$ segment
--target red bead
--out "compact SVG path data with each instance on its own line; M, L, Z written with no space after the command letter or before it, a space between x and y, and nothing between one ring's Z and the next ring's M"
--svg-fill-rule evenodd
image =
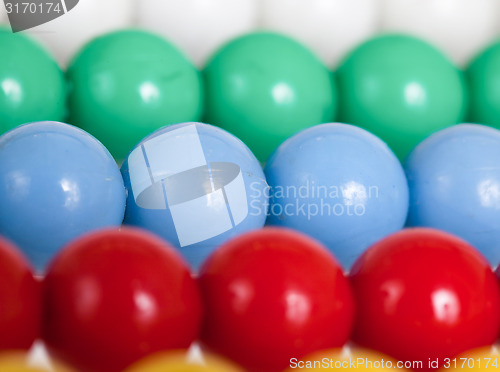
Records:
M0 237L0 350L19 349L29 349L35 340L39 335L41 324L41 283L34 278L32 269L27 260L13 244Z
M186 348L197 338L202 315L200 294L196 281L192 278L187 265L173 248L159 238L139 230L125 228L121 230L106 230L90 234L75 241L60 253L49 267L45 282L44 300L46 309L44 325L44 337L51 351L60 358L87 372L94 371L110 372L119 371L148 354L162 350Z
M203 265L200 272L200 282L205 304L206 316L201 338L209 348L230 358L251 370L258 371L271 371L282 370L288 366L291 358L298 358L316 350L341 346L349 339L354 315L354 302L349 284L335 258L319 243L299 233L282 229L265 229L242 235L220 247Z
M403 361L422 361L424 369L428 368L429 358L434 362L438 357L441 366L445 358L452 358L466 350L494 343L498 334L500 318L500 300L496 279L486 259L474 248L465 242L449 234L429 229L409 229L397 233L375 244L361 256L352 268L350 276L357 303L357 317L353 339L360 345L381 351Z

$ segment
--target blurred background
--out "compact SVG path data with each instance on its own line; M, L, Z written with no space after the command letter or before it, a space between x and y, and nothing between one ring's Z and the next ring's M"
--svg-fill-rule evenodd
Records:
M412 34L425 39L444 51L456 64L463 66L477 53L500 35L500 0L494 0L181 0L80 0L79 4L65 16L27 31L38 39L55 54L62 67L66 66L73 55L81 46L96 36L110 31L128 27L138 27L154 31L164 36L183 50L201 68L214 51L227 41L242 34L259 29L279 31L297 39L313 49L329 67L335 68L346 53L363 41L378 33L394 31ZM0 3L0 23L7 21L5 6Z

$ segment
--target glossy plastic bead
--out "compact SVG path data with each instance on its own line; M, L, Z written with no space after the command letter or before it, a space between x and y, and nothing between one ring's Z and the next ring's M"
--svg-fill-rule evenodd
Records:
M339 102L339 117L342 122L358 125L378 136L388 144L400 159L404 160L410 151L421 141L429 135L438 130L463 121L467 111L468 102L465 81L461 72L439 51L430 45L414 37L399 35L385 35L374 38L363 44L346 57L338 72L339 89L342 93Z
M354 315L354 310L351 290L340 266L331 254L320 244L306 236L290 230L274 228L251 232L240 236L224 244L205 262L200 271L199 280L205 304L206 313L201 339L211 349L234 360L251 371L278 371L290 366L290 358L298 358L317 350L342 346L349 339Z
M410 190L410 207L407 225L412 226L432 227L452 233L466 240L482 252L495 268L500 262L500 131L486 126L463 124L446 129L436 133L418 145L408 158L406 169Z
M68 80L71 86L69 97L70 123L78 126L92 134L103 143L117 160L123 160L131 149L143 138L155 130L168 124L200 119L203 108L203 91L200 75L188 59L166 40L148 32L131 30L116 32L99 37L86 46L74 59L68 70Z
M268 224L296 229L317 239L327 246L347 270L365 249L378 240L402 228L406 219L408 208L408 189L404 172L398 160L388 147L378 138L366 131L355 126L342 124L324 124L304 130L283 143L268 161L265 171L269 187L270 202Z
M357 312L353 340L361 346L378 350L402 361L422 361L420 370L429 371L445 365L445 358L453 358L469 349L492 344L497 339L500 322L500 296L496 279L488 262L478 251L464 241L449 234L434 229L409 229L397 233L375 244L360 257L351 270L350 277L356 298ZM429 361L439 360L436 365L429 365Z
M55 259L48 270L44 283L44 297L45 315L43 336L46 343L52 353L83 371L94 372L120 372L131 364L150 354L166 350L187 348L197 338L201 322L202 313L200 293L187 265L172 247L154 235L135 229L106 229L82 237L70 243Z
M125 224L144 228L159 235L176 247L196 270L211 252L227 240L247 231L263 227L267 216L268 197L266 180L259 162L244 143L220 128L200 123L183 123L163 128L153 133L138 144L128 156L121 169L128 193Z
M468 67L466 72L467 76L471 102L469 117L470 121L475 123L489 125L494 127L500 130L500 42L496 42L476 57Z
M82 234L95 229L121 225L124 216L126 195L122 177L114 160L104 146L92 136L78 128L66 124L54 122L37 122L18 127L0 136L0 233L10 239L20 247L38 270L42 272L55 253L71 240Z
M19 125L40 120L50 120L61 121L66 117L66 85L63 74L56 62L50 55L35 42L23 35L18 33L14 34L9 30L0 26L0 42L2 53L0 60L0 135L5 132Z
M285 139L303 129L313 125L333 121L337 110L337 94L333 76L312 52L292 39L278 34L268 33L256 33L241 37L224 46L212 57L204 71L206 86L207 111L205 116L208 123L222 127L238 137L248 145L260 161L265 162L269 156Z

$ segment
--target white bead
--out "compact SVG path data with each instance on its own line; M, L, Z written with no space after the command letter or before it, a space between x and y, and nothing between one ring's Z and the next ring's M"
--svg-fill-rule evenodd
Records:
M134 0L80 0L77 6L66 14L52 21L26 31L32 35L48 48L63 67L67 65L72 57L88 42L94 38L108 32L123 28L129 27L133 24L134 8Z
M329 66L334 67L351 50L363 41L370 37L377 31L379 15L379 0L262 0L262 26L266 29L277 31L293 37L302 42L314 51Z
M500 13L500 0L383 0L382 17L382 26L385 31L403 31L420 37L432 43L449 55L452 60L459 65L464 65L477 53L499 35Z
M43 342L36 340L29 351L28 358L28 363L30 367L40 368L40 369L49 371L52 370L52 366L50 360L48 352Z
M5 5L3 1L0 1L0 24L5 25L3 24L8 24L8 19L6 10Z
M175 44L188 55L196 65L202 66L221 45L231 39L255 29L257 21L257 0L138 0L138 26L159 33Z

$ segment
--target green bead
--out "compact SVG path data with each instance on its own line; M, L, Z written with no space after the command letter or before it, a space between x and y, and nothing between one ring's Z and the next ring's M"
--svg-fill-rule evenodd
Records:
M199 120L203 110L203 92L201 74L177 48L158 36L138 30L126 30L105 35L94 40L84 47L72 62L68 70L70 122L91 133L105 145L117 160L123 160L136 143L155 130L169 124Z
M13 34L10 30L0 27L0 36L0 135L5 132L21 124L29 122L46 120L61 121L66 117L66 87L63 73L53 58L41 47L35 42L20 33Z
M471 101L469 121L492 126L500 129L500 42L496 42L474 59L467 70L467 76Z
M333 121L336 113L337 105L337 96L333 76L315 55L296 41L280 35L269 33L255 33L238 38L225 46L209 61L204 73L206 88L207 110L206 120L211 124L218 125L237 136L246 143L261 161L265 161L276 147L293 134L312 125Z
M442 53L423 41L409 36L397 35L385 35L369 40L353 51L344 61L337 72L340 93L339 106L340 121L357 125L370 131L384 140L402 161L408 153L421 141L435 131L463 121L467 110L467 93L464 76Z

